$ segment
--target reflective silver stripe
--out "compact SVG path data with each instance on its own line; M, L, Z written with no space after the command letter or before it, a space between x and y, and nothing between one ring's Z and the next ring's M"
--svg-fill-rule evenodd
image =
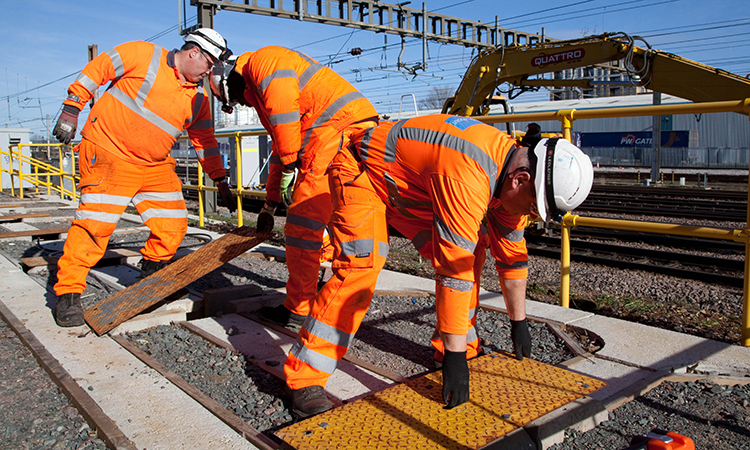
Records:
M297 72L291 69L280 69L282 70L277 70L272 73L264 78L259 84L260 92L264 92L270 84L274 79L289 78L297 78Z
M301 91L305 88L307 83L321 70L325 67L321 64L311 61L313 60L308 60L310 66L300 75L299 80L299 90Z
M77 210L74 215L75 220L82 220L89 219L94 220L100 222L116 224L120 218L120 214L107 213L103 212L93 211Z
M290 236L286 235L286 246L298 248L305 250L319 251L322 246L322 241L316 241L303 239Z
M390 247L388 243L384 242L379 242L378 249L378 255L385 258L388 256L389 250Z
M141 202L146 200L153 201L184 201L183 193L180 191L176 192L142 192L133 197L133 203L136 205Z
M201 120L193 123L188 127L192 130L208 129L212 129L213 127L213 122L210 120Z
M477 310L476 308L470 308L469 311L469 320L471 320L476 316Z
M269 116L269 123L272 125L279 125L283 124L296 122L300 120L300 113L298 109L297 111L293 111L285 113L274 114Z
M296 225L304 228L317 231L323 229L326 225L326 223L294 214L287 214L286 222L290 224Z
M84 89L85 88L92 93L99 87L96 83L83 73L82 73L77 77L76 81L83 85Z
M199 159L204 159L213 156L220 155L220 149L217 147L213 147L211 148L200 150L195 150L196 154Z
M432 240L432 230L423 230L418 232L412 240L412 243L419 252L426 244L431 244Z
M497 268L502 269L523 269L528 268L528 261L518 261L510 265L503 263L499 261L496 261L495 264Z
M361 240L356 240L344 242L341 243L341 248L342 254L347 256L368 254L373 252L374 248L374 243L373 239L359 239Z
M363 135L362 140L361 138L359 149L359 153L360 157L363 161L368 159L369 153L369 145L372 138L373 133L376 128L374 127L368 129Z
M145 222L152 218L179 219L187 219L188 214L186 209L162 209L150 208L140 214L141 219Z
M340 330L332 326L316 320L312 316L308 316L305 322L304 326L310 334L338 346L349 348L354 338L354 334L350 334Z
M111 87L107 91L115 98L132 111L176 139L182 135L182 130L177 128L154 113L146 109L139 105L127 95L115 87Z
M467 336L467 343L470 343L478 339L478 334L476 328L472 326L468 331Z
M197 88L196 96L193 102L192 114L190 118L186 119L185 124L191 124L190 128L194 129L198 129L207 128L213 127L213 122L209 120L203 120L196 123L192 123L198 116L202 105L205 98L205 94L201 85L200 84ZM204 125L197 126L198 124L204 124ZM209 123L206 126L204 123Z
M113 66L115 73L115 78L121 78L124 74L124 65L120 56L118 52L114 49L111 49L105 52L109 57Z
M325 109L315 121L305 135L300 149L305 149L309 142L312 130L322 125L330 120L337 113L347 105L352 102L365 97L357 91L346 94L338 98Z
M419 128L406 127L401 129L397 137L447 147L457 151L465 155L473 160L482 168L489 179L490 186L494 187L497 179L498 171L497 163L486 153L478 146L468 141L449 134L437 131ZM389 144L391 137L389 131Z
M92 203L103 204L108 204L122 206L126 206L132 199L128 197L106 194L100 194L88 193L86 194L82 194L80 198L80 204Z
M131 98L117 87L113 85L107 90L113 97L135 113L151 123L176 139L182 135L182 129L179 129L153 112L144 107L145 100L156 78L160 62L160 57L161 53L154 44L154 47L149 67L143 82L136 96L135 100ZM118 54L118 62L122 65Z
M306 86L306 85L314 75L325 67L325 66L317 62L303 53L295 52L310 65L299 77L299 90L302 91Z
M462 280L455 278L442 275L436 274L435 279L437 283L441 286L464 292L468 292L472 291L474 285L473 281Z
M334 359L316 352L310 350L303 346L301 342L298 340L289 352L301 361L306 363L316 369L329 374L333 374L336 369L338 362Z
M395 162L396 159L397 141L399 133L404 124L408 119L404 119L395 123L388 132L386 140L386 144L384 150L384 162Z
M150 63L142 84L136 96L136 101L139 106L143 107L147 97L156 79L160 63L160 53L154 45Z
M439 217L435 214L433 221L435 227L440 237L445 240L469 252L473 253L477 244L468 239L453 232L447 224Z
M489 216L492 223L492 227L497 231L497 233L505 239L511 242L521 242L524 237L524 230L516 230L510 227L502 225L494 215L490 214Z

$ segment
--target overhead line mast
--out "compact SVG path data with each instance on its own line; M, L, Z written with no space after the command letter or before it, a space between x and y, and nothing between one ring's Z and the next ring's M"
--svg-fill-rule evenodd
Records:
M227 0L191 0L191 5L197 6L199 10L211 9L243 12L304 21L336 25L421 39L460 45L482 49L513 45L523 45L553 41L541 35L499 27L497 16L494 25L428 12L424 2L421 9L407 8L408 1L396 4L389 4L374 0L317 0L312 11L308 1L300 1L286 2L292 6L285 9L283 0L271 0L268 6L258 6L258 0L247 0L243 3L238 3Z

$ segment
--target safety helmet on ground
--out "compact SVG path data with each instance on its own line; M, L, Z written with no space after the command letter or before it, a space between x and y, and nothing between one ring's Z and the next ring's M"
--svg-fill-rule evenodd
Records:
M188 33L184 38L184 42L194 42L203 50L211 55L217 60L221 61L225 61L233 54L227 47L226 40L216 31L210 28L199 28Z
M222 111L228 114L231 114L236 103L236 101L231 101L229 97L228 84L228 79L229 75L234 68L236 61L236 57L231 57L226 61L216 61L209 76L209 81L212 92L218 100L222 102Z
M544 222L554 221L559 223L566 212L573 210L583 202L591 191L593 180L593 167L589 157L577 147L566 140L561 138L541 139L534 149L534 153L537 158L535 180L536 197L539 216Z

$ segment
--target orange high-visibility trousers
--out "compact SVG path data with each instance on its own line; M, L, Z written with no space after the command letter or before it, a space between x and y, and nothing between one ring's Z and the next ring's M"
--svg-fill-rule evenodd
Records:
M144 258L153 261L165 261L173 257L187 232L187 211L181 188L181 183L174 171L175 163L171 157L162 163L146 166L132 164L116 157L94 144L84 139L78 147L81 178L81 195L80 202L66 239L62 256L58 262L57 282L54 288L57 295L69 293L83 293L86 287L86 277L90 268L100 260L106 250L109 239L127 205L132 202L151 233L141 252Z
M288 209L285 227L286 243L286 256L289 278L286 287L287 295L284 306L291 311L306 317L316 296L325 228L330 221L332 209L331 196L327 173L328 165L341 147L348 145L350 136L356 132L376 125L375 121L366 121L349 126L342 131L338 131L331 127L321 127L312 130L310 141L302 158L301 167L298 172L293 194L293 203Z
M331 198L334 209L330 224L334 245L333 275L320 292L303 327L285 363L284 369L287 384L292 390L314 385L325 386L327 380L347 351L371 302L378 276L385 263L388 253L387 206L376 193L367 174L359 169L357 161L346 148L336 155L330 167ZM472 296L467 352L467 359L476 356L479 349L479 340L474 329L478 299L478 284L481 266L474 284L475 289L467 294ZM399 231L413 236L426 227L432 229L432 223L422 224L402 222ZM438 353L442 353L442 343L438 338L433 342L438 349ZM478 244L478 252L485 253L485 247ZM476 258L484 263L485 258Z

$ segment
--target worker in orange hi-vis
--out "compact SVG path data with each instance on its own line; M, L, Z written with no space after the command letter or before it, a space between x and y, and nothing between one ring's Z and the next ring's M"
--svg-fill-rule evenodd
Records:
M169 51L152 43L138 41L121 44L91 60L71 86L53 133L60 142L68 145L75 135L79 114L99 86L111 83L93 107L81 132L82 141L74 150L79 153L81 198L59 261L55 289L57 300L54 314L57 324L64 327L84 325L80 296L85 289L87 273L103 256L110 237L127 205L132 203L151 232L142 250L141 277L145 277L165 266L175 254L187 231L187 212L182 193L182 185L174 170L176 164L170 153L176 141L186 129L200 162L211 179L215 181L223 202L233 212L237 203L229 188L214 130L209 101L201 84L216 62L232 55L223 37L211 28L200 28L186 35L182 48Z
M497 129L467 117L432 115L385 123L354 136L352 145L338 153L328 169L334 209L330 226L335 247L332 278L324 285L285 363L284 371L295 417L307 417L332 408L323 388L349 347L370 304L378 276L384 265L389 249L387 229L388 224L414 243L420 254L431 261L435 271L437 330L432 342L436 349L435 359L442 364L444 401L449 409L469 400L469 373L467 360L480 353L480 340L475 328L480 279L488 244L495 261L511 324L511 341L518 360L531 355L531 338L526 324L525 303L528 258L523 231L530 215L537 215L543 220L561 220L562 214L577 207L587 196L593 183L593 169L589 158L565 139L538 139L525 147Z
M346 144L351 134L375 126L378 120L377 113L369 101L349 83L332 70L304 54L281 47L270 46L240 55L231 63L216 66L210 79L213 91L228 111L237 103L256 108L260 120L273 139L267 185L267 200L258 217L258 230L273 229L273 215L280 201L288 207L285 227L287 264L289 272L284 305L261 308L258 315L267 320L298 331L309 312L312 302L316 296L325 228L330 219L332 208L326 169L342 144Z

